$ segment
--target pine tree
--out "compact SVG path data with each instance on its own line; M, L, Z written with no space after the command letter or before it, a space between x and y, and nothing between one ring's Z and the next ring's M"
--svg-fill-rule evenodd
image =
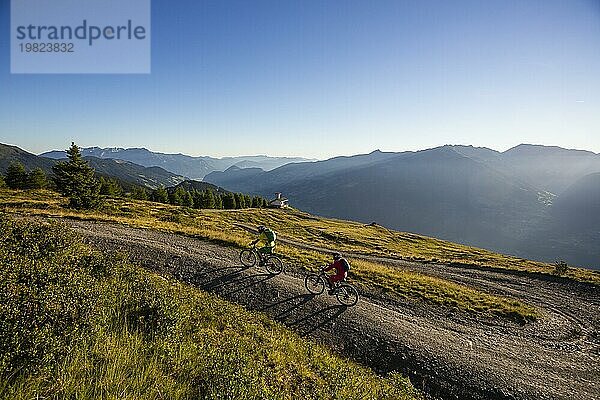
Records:
M100 177L99 181L100 183L100 194L109 197L121 197L123 194L123 189L117 180L115 179Z
M5 188L6 186L6 184L3 176L1 174L0 177L0 188Z
M27 174L24 167L22 163L18 162L13 162L8 167L5 180L8 187L12 189L25 189L27 186Z
M99 194L100 188L100 184L94 175L94 171L82 157L79 149L73 142L71 146L67 151L69 162L59 162L52 168L55 175L54 180L60 193L69 198L69 206L73 208L84 209L96 208L100 205L102 200Z
M149 196L148 192L145 188L137 186L135 186L132 191L130 195L131 198L138 200L149 200Z
M219 194L215 194L214 198L215 200L215 209L223 209L223 196Z
M245 208L249 208L252 207L252 197L249 195L244 195L244 198Z
M215 200L215 196L211 190L206 190L204 196L204 208L210 209L214 209L216 204Z
M34 168L27 176L27 180L26 187L30 189L42 189L47 187L48 183L46 175L44 171L40 168Z
M176 189L169 194L169 200L170 204L175 205L179 205L179 206L183 205L184 199L184 198L186 191L181 187L177 187Z
M240 209L245 208L245 204L244 197L243 195L239 193L235 193L234 196L236 205L235 207L236 209Z
M268 199L262 198L262 206L263 208L267 208L269 204L267 200Z
M152 193L152 200L156 202L165 203L169 203L169 196L167 190L162 186L161 186Z
M235 196L233 193L229 193L223 196L223 208L226 209L235 209L237 206Z
M190 192L184 190L183 199L183 204L181 205L188 207L193 207L194 205L194 201L192 196Z
M203 208L204 199L203 198L203 193L196 189L194 189L189 193L191 193L194 205L194 208L197 209Z

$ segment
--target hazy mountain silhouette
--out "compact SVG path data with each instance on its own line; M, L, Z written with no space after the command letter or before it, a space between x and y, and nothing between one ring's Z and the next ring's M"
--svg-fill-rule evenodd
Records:
M202 179L209 173L215 171L222 171L234 165L238 165L242 167L258 167L265 170L273 169L289 163L310 161L304 158L256 156L226 157L222 158L204 157L196 157L180 154L167 154L150 151L144 148L106 148L92 147L81 149L83 156L91 156L104 159L118 159L132 162L147 167L157 166L173 173L194 179ZM41 156L57 159L66 157L65 151L51 151L41 154Z
M592 173L600 171L600 155L585 150L571 150L553 146L546 146L526 144L521 144L502 153L485 148L477 148L470 146L450 146L460 153L472 158L483 162L504 173L538 188L558 195L580 178Z
M389 153L378 151L363 155L336 157L325 161L289 163L271 170L256 167L244 168L239 166L272 165L282 161L256 155L245 160L217 159L224 171L211 171L204 181L231 191L248 193L271 197L274 192L283 192L295 207L320 215L377 223L396 229L415 232L524 257L549 261L563 259L572 264L600 268L600 155L585 151L533 145L520 145L504 152L470 146L447 146L415 152ZM85 157L98 173L148 187L174 186L184 181L184 177L157 167L146 167L114 158L103 152L103 158ZM203 163L198 157L153 153L143 149L115 149L114 153L145 161L196 168ZM39 166L49 172L55 160L33 155L13 146L0 145L0 172L4 172L11 161L20 161L29 169ZM210 186L206 183L192 182L200 190ZM86 154L100 151L104 149L92 148Z
M95 169L97 174L113 177L126 182L131 183L153 189L163 186L167 187L176 185L184 181L185 177L174 174L159 167L145 167L128 161L111 159L103 159L87 156L83 158Z
M314 163L291 164L269 171L234 169L207 175L205 180L231 190L266 195L282 191L296 207L317 214L366 222L375 221L391 228L415 232L517 255L552 261L563 258L572 263L600 267L600 254L591 248L600 248L588 231L593 230L593 219L572 218L570 232L580 232L575 248L568 236L557 234L556 225L571 215L592 213L596 209L583 200L594 194L595 182L593 172L600 172L600 156L590 152L541 146L521 145L502 153L490 149L467 146L445 146L417 152L391 153L378 152L352 157L341 157Z
M109 159L103 159L87 156L84 157L95 170L97 174L116 178L120 181L153 189L162 185L166 187L176 185L184 181L184 177L172 173L158 167L145 167L128 161ZM15 146L0 144L0 173L5 173L9 165L13 162L20 162L29 170L38 167L42 168L47 174L52 174L52 166L59 160L34 155L23 150Z

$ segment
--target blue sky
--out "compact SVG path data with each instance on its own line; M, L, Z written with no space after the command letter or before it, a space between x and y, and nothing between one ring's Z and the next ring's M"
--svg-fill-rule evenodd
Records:
M83 146L145 147L156 151L215 156L249 154L294 155L321 158L342 154L364 153L376 149L391 151L414 150L446 144L470 144L504 150L520 143L539 143L600 152L600 0L531 1L304 1L154 0L152 4L152 73L148 75L11 75L9 53L9 0L0 1L0 142L14 144L33 152L66 148L72 140Z

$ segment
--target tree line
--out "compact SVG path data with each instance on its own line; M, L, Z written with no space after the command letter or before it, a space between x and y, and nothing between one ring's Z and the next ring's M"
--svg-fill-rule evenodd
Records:
M103 199L125 197L199 209L229 209L262 208L268 206L268 201L263 197L237 193L215 191L208 189L201 191L196 189L188 190L180 186L173 188L160 187L154 190L150 190L136 185L129 184L127 190L118 179L106 177L96 177L95 172L83 158L78 147L73 143L67 151L68 161L61 161L55 164L52 168L54 175L50 180L42 169L36 168L28 173L22 163L17 162L13 163L8 167L5 178L0 175L0 187L8 187L12 189L39 189L48 188L56 190L68 198L70 208L85 209L95 208L102 204Z
M260 196L252 196L240 193L219 192L208 189L202 191L197 189L187 190L180 186L173 188L169 188L161 187L154 190L150 190L140 187L135 187L129 195L133 199L152 201L161 203L200 209L229 209L262 208L268 206L268 201L264 198ZM120 190L115 188L118 182L110 179L104 179L105 183L100 193L110 197L119 197Z
M12 189L40 189L48 187L49 182L45 172L40 168L36 168L28 172L22 164L17 162L15 163L11 163L8 168L5 177L0 176L0 187L8 187Z

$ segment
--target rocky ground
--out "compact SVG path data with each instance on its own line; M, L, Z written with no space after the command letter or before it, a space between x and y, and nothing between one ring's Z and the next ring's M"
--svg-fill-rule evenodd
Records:
M272 276L261 268L244 269L238 260L239 250L183 236L96 222L66 221L93 245L105 252L124 251L135 262L151 270L170 275L250 309L263 312L294 330L382 373L399 371L410 377L414 385L433 398L456 399L550 399L588 400L600 399L600 289L592 285L508 271L413 263L387 259L377 260L395 267L418 271L470 286L491 293L513 297L536 307L542 316L538 321L523 326L500 318L478 317L452 309L423 302L387 298L376 293L361 293L361 300L354 308L341 307L333 297L326 294L315 296L309 294L304 286L304 275L298 267L288 265L284 274Z

